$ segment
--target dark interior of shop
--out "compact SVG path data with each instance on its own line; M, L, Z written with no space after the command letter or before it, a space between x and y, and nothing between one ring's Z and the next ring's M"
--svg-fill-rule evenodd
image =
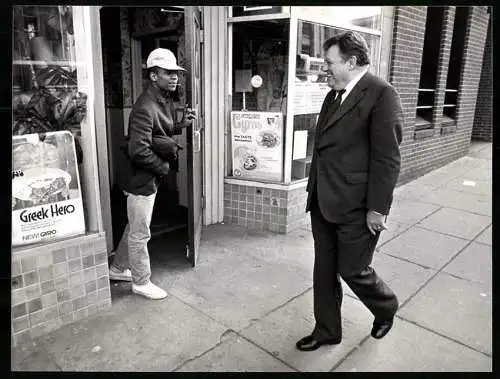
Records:
M180 190L176 171L170 171L169 175L161 179L156 198L151 225L151 240L148 248L152 258L156 256L184 254L188 237L187 225L188 213L187 205L182 205L179 198ZM183 14L179 12L169 12L164 9L155 7L141 8L129 8L128 16L130 39L135 38L140 44L140 49L142 69L141 77L143 84L147 83L147 73L145 65L148 54L157 47L169 49L176 55L179 65L183 66L184 48L184 29ZM139 75L124 62L121 49L116 49L116 44L120 44L120 27L120 7L104 7L101 11L101 19L106 19L100 24L108 26L102 28L102 38L105 78L105 92L112 97L112 91L123 92L130 90L124 80L123 75L110 75L118 68L123 72L128 69L131 75ZM126 198L118 185L119 180L118 165L125 163L116 159L109 164L114 164L115 172L114 184L111 190L111 207L113 231L113 246L117 247L127 222L126 205ZM107 119L109 133L110 128L114 129L111 133L113 139L111 143L115 146L119 146L124 137L124 124L129 123L127 118L120 122L113 122ZM180 77L181 87L185 84L186 77ZM111 20L115 20L113 27L118 30L111 31ZM124 107L123 100L119 102L118 106ZM183 155L179 158L185 161L187 156ZM185 167L184 162L179 165ZM164 250L168 245L168 251ZM108 104L112 106L117 104Z
M253 75L260 75L264 81L264 85L260 88L246 93L246 109L250 111L281 111L286 113L286 84L289 24L288 20L267 20L265 21L258 21L237 23L233 25L233 71L249 69ZM241 92L233 92L233 110L241 110L243 106L243 97ZM233 76L233 85L236 80Z

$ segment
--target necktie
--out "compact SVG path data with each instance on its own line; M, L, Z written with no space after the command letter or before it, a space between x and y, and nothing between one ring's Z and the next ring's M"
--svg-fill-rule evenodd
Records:
M327 120L337 111L341 104L342 95L344 94L346 90L342 89L337 92L337 95L335 99L332 104L328 107L327 112L327 116L325 117L325 121ZM323 123L323 128L326 127L327 123Z

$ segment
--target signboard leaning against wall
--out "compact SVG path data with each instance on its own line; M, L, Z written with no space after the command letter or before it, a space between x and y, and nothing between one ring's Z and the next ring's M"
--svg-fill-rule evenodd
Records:
M79 90L73 24L73 8L69 6L14 6L13 39L13 119L12 226L12 245L19 245L56 239L86 232L78 165L85 158L80 143L81 123L87 115L87 94Z
M282 152L283 130L283 118L281 112L237 112L233 111L231 114L231 128L233 160L233 176L250 179L261 179L275 181L282 181L283 156Z
M12 246L21 245L60 238L85 233L85 227L82 201L74 141L73 137L69 131L60 131L44 134L27 134L23 136L14 136L12 150L13 163L12 186Z

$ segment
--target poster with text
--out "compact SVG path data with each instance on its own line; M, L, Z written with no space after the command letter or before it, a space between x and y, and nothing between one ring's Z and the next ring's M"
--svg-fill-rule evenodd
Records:
M231 112L231 119L232 150L233 162L233 177L242 178L261 180L278 181L282 181L283 159L283 115L279 112Z
M12 147L12 245L15 246L56 240L62 238L85 233L85 223L82 198L76 156L74 137L69 131L60 131L41 134L30 134L19 136L13 136Z
M298 115L301 114L315 114L320 112L323 103L326 96L331 89L326 83L322 83L307 81L302 82L294 82L295 87L294 106L294 114Z

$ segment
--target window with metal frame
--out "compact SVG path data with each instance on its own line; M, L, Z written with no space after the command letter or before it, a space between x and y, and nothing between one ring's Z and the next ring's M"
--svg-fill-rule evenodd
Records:
M424 43L422 60L420 74L420 78L416 111L416 123L415 130L432 129L433 125L434 106L436 99L437 75L439 64L439 58L441 46L441 38L443 27L445 7L433 7L429 6L427 9L427 15L424 39Z
M470 7L456 7L455 17L448 69L444 106L442 111L444 122L456 123L457 109L457 105L460 77L463 65L464 48L466 33L466 26L470 11Z

